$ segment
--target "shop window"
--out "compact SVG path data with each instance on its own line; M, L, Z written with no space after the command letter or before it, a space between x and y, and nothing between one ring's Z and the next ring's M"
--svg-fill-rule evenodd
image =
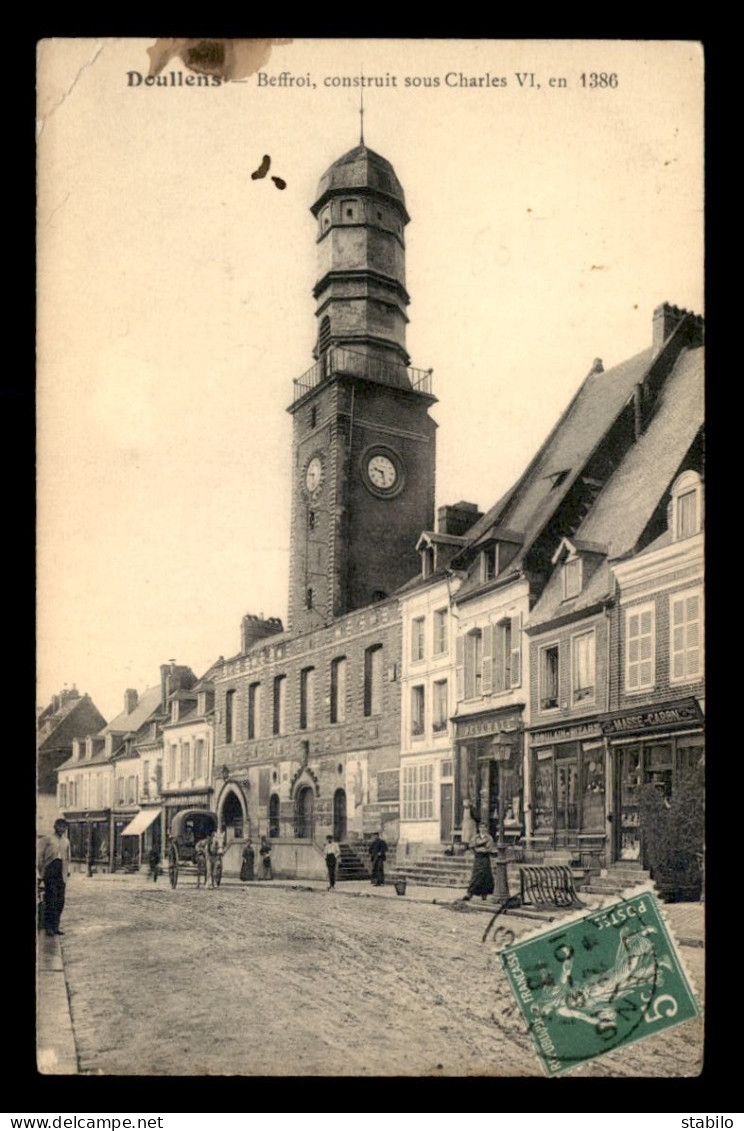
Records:
M671 640L670 645L671 683L677 683L699 680L702 676L702 590L696 589L672 595L670 599Z
M433 686L432 719L432 730L436 733L440 733L447 730L448 722L448 701L447 680L439 680L434 682Z
M365 650L364 687L364 713L367 717L381 713L382 705L383 645L375 645Z
M448 644L448 610L446 608L434 611L433 622L433 650L435 655L441 655L447 652Z
M286 731L286 675L280 675L274 678L273 691L273 735L283 735Z
M595 634L593 630L572 637L572 700L574 704L584 703L588 704L595 701Z
M554 781L552 749L536 751L533 779L533 822L535 831L552 828L554 819Z
M655 682L655 605L650 604L642 606L634 606L626 611L626 690L631 693L653 687Z
M584 751L582 761L582 825L584 829L595 829L603 832L605 823L605 780L602 750L599 746L596 750Z
M315 683L315 670L312 666L302 670L300 674L300 729L311 729L314 725Z
M403 782L402 815L404 820L425 820L434 818L434 764L429 764L407 766L403 766Z
M331 662L331 690L330 719L331 723L339 723L345 721L346 713L346 686L347 662L345 657L338 657Z
M414 686L411 690L411 735L415 737L424 735L425 719L425 690L423 686Z
M425 653L425 618L421 617L412 619L411 658L413 662L423 660Z
M673 537L675 541L681 540L692 536L702 530L702 517L703 489L700 477L695 471L685 471L676 481L672 488L672 502L671 509Z
M248 694L248 739L254 739L260 737L260 707L261 687L260 682L255 682L249 685Z
M555 644L540 649L539 662L539 691L540 709L544 711L554 709L559 706L559 646Z

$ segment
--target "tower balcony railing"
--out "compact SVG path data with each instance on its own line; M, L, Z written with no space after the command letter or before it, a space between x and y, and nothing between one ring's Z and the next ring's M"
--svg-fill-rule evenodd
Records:
M343 375L362 378L391 386L433 395L433 371L415 368L371 355L358 353L341 347L330 347L320 359L301 376L294 380L293 404L323 382L337 375Z

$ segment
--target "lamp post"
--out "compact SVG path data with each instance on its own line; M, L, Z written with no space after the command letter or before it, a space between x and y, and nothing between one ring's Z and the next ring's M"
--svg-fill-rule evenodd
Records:
M510 899L507 873L506 846L504 838L504 799L502 765L510 761L513 748L513 743L510 737L500 731L492 740L490 745L493 755L498 767L498 831L496 848L495 883L495 898L499 901L506 901Z

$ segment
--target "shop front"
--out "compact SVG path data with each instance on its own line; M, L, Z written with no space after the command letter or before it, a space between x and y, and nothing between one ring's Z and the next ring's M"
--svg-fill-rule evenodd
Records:
M212 810L212 789L205 790L198 791L190 790L186 791L168 790L162 789L161 794L164 804L164 843L166 843L171 834L172 823L176 815L180 812L191 809L200 810Z
M644 787L652 785L667 802L674 796L682 782L699 768L704 758L704 716L697 700L692 697L666 704L643 708L633 708L610 714L601 718L601 726L610 750L612 793L612 860L643 860L641 801Z
M140 866L146 861L150 851L154 849L162 856L162 810L158 808L141 809L121 832L122 847L126 849L127 860Z
M490 711L459 718L455 716L454 840L468 840L468 829L474 821L479 822L496 840L499 832L499 814L503 806L504 837L507 843L516 843L524 834L523 776L522 772L524 731L521 705L498 711Z
M103 869L109 866L110 830L110 809L82 813L78 812L66 812L65 817L68 822L68 833L71 850L71 858L73 862L90 864L90 866Z
M595 868L606 866L607 830L606 789L607 778L605 744L600 723L592 721L558 728L534 728L530 733L529 770L529 810L531 834L528 839L531 849L540 850L570 849L582 858L582 862Z

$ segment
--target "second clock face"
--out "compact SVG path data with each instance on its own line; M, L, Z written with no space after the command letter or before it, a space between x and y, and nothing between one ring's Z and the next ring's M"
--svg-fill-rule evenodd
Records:
M367 472L369 479L373 486L386 491L391 490L396 484L398 477L398 472L395 464L388 456L381 454L375 454L369 458L367 465Z
M370 492L382 498L391 498L397 495L402 489L404 485L404 466L399 454L389 447L376 446L367 450L362 459L360 468L363 482Z
M305 484L308 492L313 493L317 490L321 482L323 469L320 457L316 456L310 460L307 466L305 477Z

